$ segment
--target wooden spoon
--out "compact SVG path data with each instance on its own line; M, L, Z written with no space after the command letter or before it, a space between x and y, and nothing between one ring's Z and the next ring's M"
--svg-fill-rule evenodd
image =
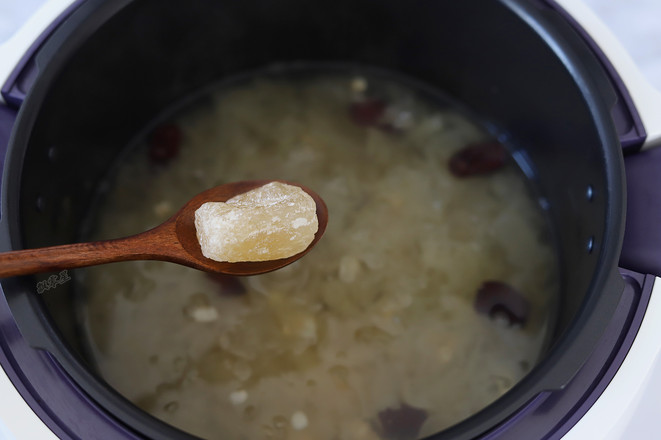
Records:
M95 242L72 244L0 253L0 278L103 264L107 263L132 260L160 260L172 262L210 272L234 275L254 275L269 272L283 267L297 260L307 253L319 240L325 231L328 219L327 207L321 197L306 187L286 182L300 187L314 199L319 226L312 243L303 251L291 257L275 260L255 262L218 262L207 258L202 255L194 223L195 212L204 202L224 202L236 195L241 194L269 183L270 179L230 183L207 190L197 195L167 221L151 230L129 237Z

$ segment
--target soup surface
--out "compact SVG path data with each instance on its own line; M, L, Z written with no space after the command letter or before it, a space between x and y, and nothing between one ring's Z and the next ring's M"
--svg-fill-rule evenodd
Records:
M267 74L221 86L195 106L158 128L119 167L96 214L95 240L137 233L163 222L195 194L225 182L254 179L281 179L300 183L320 193L328 205L330 218L325 236L305 258L275 273L245 278L218 277L172 264L152 261L121 263L88 269L82 274L81 319L91 358L106 381L140 407L174 426L206 439L413 439L435 433L477 412L506 392L534 366L546 339L557 287L556 263L544 217L519 170L487 132L450 104L418 88L376 74L358 76L339 73L301 75Z

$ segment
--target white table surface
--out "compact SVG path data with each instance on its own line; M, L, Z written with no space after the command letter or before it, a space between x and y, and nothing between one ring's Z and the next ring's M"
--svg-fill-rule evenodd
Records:
M661 0L583 0L601 19L614 33L630 54L647 79L659 90L661 90Z

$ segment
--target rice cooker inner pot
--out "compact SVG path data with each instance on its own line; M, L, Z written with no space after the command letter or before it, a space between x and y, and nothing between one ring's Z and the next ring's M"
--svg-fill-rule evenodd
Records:
M83 3L36 55L39 74L20 110L3 181L3 247L8 248L38 247L76 241L98 183L125 146L163 110L223 78L278 63L321 62L353 63L396 71L425 82L459 100L497 127L534 183L554 228L563 284L556 325L548 351L536 368L502 399L471 418L440 434L438 438L474 438L502 422L542 390L562 387L577 370L605 325L602 318L610 315L623 289L616 270L623 225L623 173L618 141L608 113L614 97L599 67L562 19L539 3L526 1L401 2L397 1L343 0L313 4L302 0L194 1L153 0L113 2L91 0ZM26 277L2 285L24 336L35 346L46 348L90 397L116 417L150 438L179 438L187 435L152 419L123 400L88 371L77 349L70 282L44 296L33 295L35 281Z

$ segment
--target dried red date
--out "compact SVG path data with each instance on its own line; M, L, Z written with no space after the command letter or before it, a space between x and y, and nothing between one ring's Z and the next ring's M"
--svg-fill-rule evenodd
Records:
M239 278L234 276L216 273L207 273L207 276L216 283L219 287L219 293L226 295L241 295L247 292L245 287Z
M452 174L458 177L467 177L477 175L482 175L491 173L503 167L507 161L508 155L507 149L501 144L495 141L471 145L455 153L450 159L448 165Z
M357 125L369 127L370 126L375 126L379 125L387 107L387 104L382 100L373 98L369 98L361 101L352 103L349 108L349 113L351 118Z
M382 435L385 439L392 440L413 440L417 439L420 430L428 415L425 410L413 407L406 404L401 404L400 408L394 409L388 408L379 412L378 415L381 427Z
M149 153L149 157L152 163L161 164L165 164L178 155L183 137L181 130L176 124L168 123L156 127L149 137L148 141Z
M527 299L521 295L518 291L504 282L496 281L485 281L476 294L474 305L477 312L493 317L505 317L510 325L525 325L530 313L530 305Z

